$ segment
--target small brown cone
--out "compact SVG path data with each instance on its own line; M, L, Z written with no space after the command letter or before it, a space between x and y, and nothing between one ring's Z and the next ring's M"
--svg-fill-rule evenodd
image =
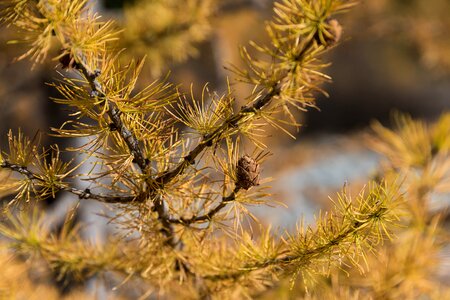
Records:
M259 185L260 175L260 167L258 163L251 157L247 155L242 156L237 163L236 170L236 187L241 188L247 190L252 187Z

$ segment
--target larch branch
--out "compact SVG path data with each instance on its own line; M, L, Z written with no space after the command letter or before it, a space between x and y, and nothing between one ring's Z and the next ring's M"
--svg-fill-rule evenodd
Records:
M236 199L236 195L239 191L241 189L240 187L236 187L232 192L231 194L227 196L222 198L221 202L214 208L204 215L196 216L189 218L169 219L168 221L171 223L178 224L189 225L193 223L204 222L210 221L214 216L218 213L229 203L235 200Z
M57 184L56 182L55 186L61 191L65 191L77 195L81 199L91 199L99 201L105 203L129 203L134 201L138 199L138 196L128 196L112 195L108 195L99 193L93 193L88 189L83 190L68 186L65 184ZM46 181L40 177L36 174L31 171L25 166L23 166L3 161L0 165L1 168L8 169L18 173L27 177L28 179L42 182Z

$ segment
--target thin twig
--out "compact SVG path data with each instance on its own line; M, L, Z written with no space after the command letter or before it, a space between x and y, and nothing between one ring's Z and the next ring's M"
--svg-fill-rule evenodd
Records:
M108 108L107 114L113 122L114 126L118 131L123 139L126 143L130 151L134 158L134 160L138 165L144 174L148 164L148 160L146 160L142 151L140 147L137 138L133 134L121 120L121 112L117 106L114 102L109 100L97 78L98 75L94 72L81 60L76 64L76 69L80 71L84 76L89 83L93 92L98 95L99 98L107 102Z
M236 199L236 195L239 191L241 189L240 187L236 187L232 192L231 194L227 196L222 198L221 202L214 208L212 209L207 213L203 215L197 216L190 218L170 219L168 220L170 223L188 225L194 223L210 221L213 217L229 203L235 200Z
M93 193L88 189L83 190L68 186L65 184L59 184L55 183L55 186L61 191L65 191L77 195L81 199L91 199L99 201L105 203L129 203L137 200L138 196L130 196L110 195ZM25 176L29 179L42 182L46 181L40 177L36 174L31 171L25 166L23 166L3 161L0 165L1 168L12 170Z
M236 279L255 270L260 270L272 266L284 266L296 261L301 262L302 265L305 265L313 259L326 253L328 253L328 249L339 246L346 238L355 234L355 232L368 228L367 224L374 220L373 216L384 209L380 207L379 211L375 212L374 214L370 215L364 220L356 222L346 230L326 243L317 247L298 253L265 260L263 261L247 264L235 271L219 274L207 275L202 278L209 280L213 280Z
M236 127L238 123L250 113L255 113L270 103L271 100L281 92L280 88L278 85L273 88L264 96L260 98L252 104L244 107L237 113L226 120L215 130L211 133L204 136L203 140L192 150L184 158L175 168L162 174L155 179L155 182L161 185L164 185L168 183L177 176L183 173L187 166L189 166L203 150L214 145L213 141L230 127Z

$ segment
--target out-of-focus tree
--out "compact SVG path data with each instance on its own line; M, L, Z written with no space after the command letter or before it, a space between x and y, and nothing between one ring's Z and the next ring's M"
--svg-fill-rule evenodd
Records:
M450 28L450 20L448 17L448 11L450 11L450 3L445 0L433 0L427 1L413 0L409 1L397 0L393 1L385 0L376 0L374 1L367 1L362 7L365 13L360 15L360 18L365 18L364 23L368 26L368 30L363 34L385 39L391 39L397 43L414 48L419 55L422 63L427 67L440 73L447 74L450 69L450 57L448 54L450 50L450 36L447 29Z

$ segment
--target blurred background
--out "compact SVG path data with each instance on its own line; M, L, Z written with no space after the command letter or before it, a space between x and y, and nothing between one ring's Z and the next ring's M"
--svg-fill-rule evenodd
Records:
M365 146L364 139L374 119L389 126L394 111L406 112L414 117L432 121L450 107L450 17L450 2L445 0L373 0L363 1L348 14L339 19L344 28L344 39L323 60L332 62L327 71L333 79L325 88L331 96L317 95L317 108L297 114L302 126L298 132L291 130L296 136L295 140L275 130L269 129L265 141L273 155L263 164L263 177L273 177L273 199L288 205L289 209L282 206L273 209L257 208L256 212L277 226L293 226L302 214L308 222L316 211L329 203L327 196L341 189L345 183L356 190L376 172L380 158ZM216 90L219 94L225 91L227 78L233 83L239 108L253 87L235 82L233 75L223 67L232 65L243 66L239 56L239 46L248 44L249 40L263 42L267 39L263 24L272 15L272 0L209 0L169 1L157 0L112 1L102 0L90 2L106 18L115 19L118 27L125 28L116 48L124 50L123 59L147 57L141 80L142 85L169 74L169 80L180 86L181 91L189 92L192 83L195 95L200 95L204 84L208 83L210 90ZM22 128L29 137L38 132L48 133L50 127L59 127L64 121L67 114L66 108L54 104L49 98L57 96L54 89L46 84L59 77L57 62L49 60L43 65L36 65L30 72L31 62L13 60L25 51L21 44L8 45L8 41L15 38L14 33L3 27L0 38L0 141L4 146L8 130ZM51 136L43 134L43 144L74 142L53 140ZM249 145L242 149L251 153L252 149ZM57 54L59 49L53 49L53 54Z

